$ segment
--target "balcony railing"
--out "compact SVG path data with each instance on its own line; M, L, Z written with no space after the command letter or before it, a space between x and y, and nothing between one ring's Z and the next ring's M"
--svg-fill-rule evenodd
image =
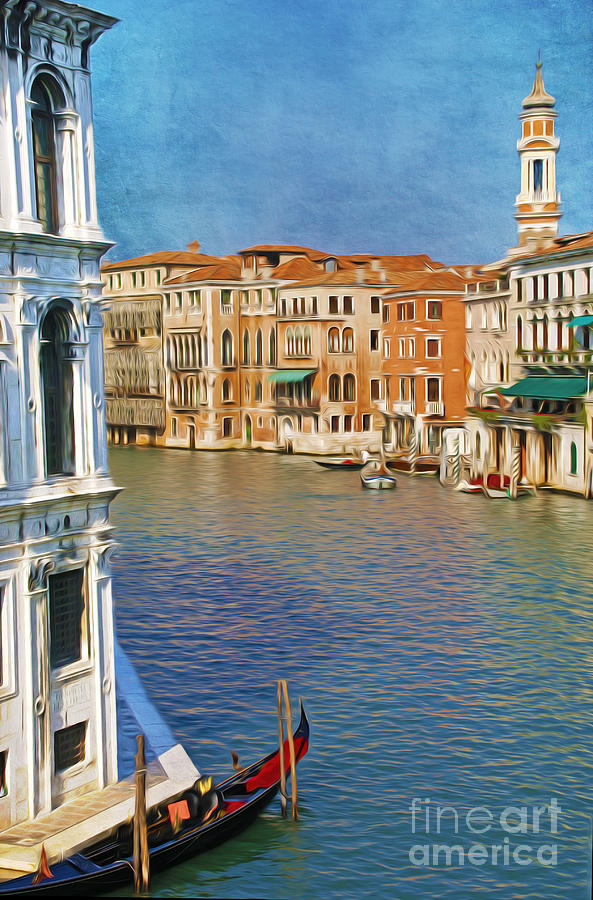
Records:
M426 415L443 416L444 414L444 403L441 401L426 401Z
M153 427L162 430L165 425L165 418L164 403L161 399L141 398L106 398L106 416L108 425L123 425Z
M304 397L296 397L278 396L273 401L275 406L281 409L299 409L320 410L320 395L314 392L310 398Z
M593 350L589 349L579 349L575 350L519 350L518 355L525 364L532 364L536 363L548 365L593 365Z
M408 400L401 400L399 401L393 401L392 406L393 412L397 414L408 415L415 415L415 406L414 401Z

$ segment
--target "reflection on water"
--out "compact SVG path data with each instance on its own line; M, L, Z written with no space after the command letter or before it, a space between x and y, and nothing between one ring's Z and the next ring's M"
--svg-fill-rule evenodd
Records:
M299 898L306 897L467 898L482 894L501 900L519 897L573 900L586 895L590 867L593 707L591 646L593 609L589 556L593 504L560 495L505 501L443 491L436 479L399 477L396 492L363 491L357 473L325 471L304 458L238 452L212 453L129 448L111 450L111 470L116 483L126 488L112 508L121 546L114 582L118 634L160 710L203 772L227 774L233 748L245 763L276 745L275 680L285 676L294 699L302 695L313 724L311 754L298 766L302 817L297 824L280 820L278 802L244 836L153 880L154 895L171 896ZM409 851L414 844L503 844L506 837L512 846L558 843L558 866L508 864L420 867L410 864ZM487 834L472 835L462 823L456 835L453 812L441 819L441 834L411 834L410 804L415 796L453 807L462 818L474 806L488 807L495 819ZM557 835L548 833L510 835L498 822L504 807L543 805L555 797L562 809Z

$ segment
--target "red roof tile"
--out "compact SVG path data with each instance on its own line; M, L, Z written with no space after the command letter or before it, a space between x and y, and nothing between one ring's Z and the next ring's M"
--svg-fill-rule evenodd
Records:
M221 258L188 251L160 251L154 253L116 262L107 262L101 266L101 271L114 271L129 268L139 268L159 265L178 266L197 266L212 263L217 263Z

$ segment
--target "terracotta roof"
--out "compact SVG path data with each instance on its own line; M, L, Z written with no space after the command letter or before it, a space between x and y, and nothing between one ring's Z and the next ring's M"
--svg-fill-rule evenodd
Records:
M401 278L401 283L397 291L386 295L388 298L403 293L414 291L434 292L439 291L457 291L462 294L465 290L465 285L473 279L462 275L454 268L430 271L411 273L404 273Z
M523 259L538 258L543 256L561 253L569 253L574 250L589 249L593 249L593 231L572 235L567 235L562 237L556 238L545 246L512 257L508 262L514 263Z
M273 278L283 279L298 280L310 277L318 277L326 273L314 262L308 258L299 257L294 259L286 261L273 269Z
M394 255L394 256L371 254L350 254L337 256L340 264L359 265L368 265L375 261L377 265L399 271L410 270L419 270L427 267L434 268L443 268L443 263L433 261L430 256L426 254L404 255Z
M256 254L260 253L264 254L271 253L291 253L305 255L312 259L319 259L336 258L331 255L311 248L295 245L275 245L258 245L244 249L238 252L242 255L245 254Z
M196 266L218 262L221 257L213 257L198 253L187 251L161 251L117 262L108 262L101 266L101 271L113 271L127 268L146 267L159 265L180 266Z
M204 266L165 280L164 284L169 285L174 285L200 282L205 283L216 281L241 281L241 264L237 259L223 257L218 260L218 265L212 265Z

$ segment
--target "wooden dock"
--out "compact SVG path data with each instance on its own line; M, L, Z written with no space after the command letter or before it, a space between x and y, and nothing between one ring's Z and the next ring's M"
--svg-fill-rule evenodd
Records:
M49 813L16 825L0 833L0 881L22 873L37 871L43 844L50 864L63 859L110 834L117 826L130 820L134 814L135 796L134 775L124 780L100 790L92 791L62 805ZM162 804L191 787L199 777L199 773L181 746L177 744L162 754L147 767L147 807Z

